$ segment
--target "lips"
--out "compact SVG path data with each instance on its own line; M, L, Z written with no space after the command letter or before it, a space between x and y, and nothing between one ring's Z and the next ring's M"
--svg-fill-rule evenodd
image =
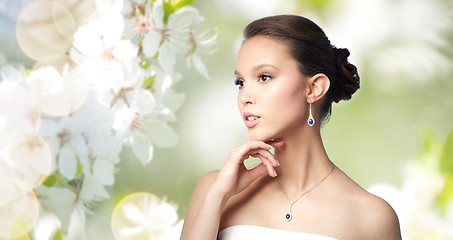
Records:
M252 113L246 112L243 113L243 118L246 126L248 127L246 128L251 128L255 126L260 120L260 116L256 115Z

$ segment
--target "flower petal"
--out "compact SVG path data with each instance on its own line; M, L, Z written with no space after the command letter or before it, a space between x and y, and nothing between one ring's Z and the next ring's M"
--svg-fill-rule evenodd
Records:
M129 61L135 57L137 56L138 51L138 47L135 45L129 40L123 40L119 42L118 42L112 52L112 55L116 58L121 61Z
M131 203L127 203L122 206L122 211L124 216L131 222L136 224L140 224L144 222L146 220L144 215L142 211L135 205Z
M210 80L210 77L209 77L207 68L202 61L198 56L197 54L192 54L191 57L192 60L196 70L207 79Z
M138 134L133 134L132 143L131 142L132 148L132 149L135 155L144 165L150 162L151 162L153 155L153 147L149 141L143 136Z
M144 230L142 226L135 226L137 227L127 228L121 229L120 234L121 236L126 237L134 236L140 234L144 232Z
M74 204L76 199L76 195L71 190L64 188L55 187L49 188L42 185L36 189L36 193L39 195L40 199L39 199L41 204L51 211L56 214L61 222L63 231L66 232L69 226L71 214L75 206Z
M164 14L164 10L162 2L162 0L159 0L154 2L152 12L154 23L156 27L162 29L165 27L163 22Z
M139 113L142 114L148 114L153 110L154 110L156 103L156 101L151 92L147 90L143 89L138 89L140 90L136 91L133 97L132 101L132 105L133 105L135 109L134 110Z
M190 27L195 21L199 15L199 14L198 10L193 7L189 6L184 6L169 16L168 23L168 27L171 29L177 28L181 29L185 29Z
M65 145L61 147L58 161L58 168L61 174L69 180L72 180L75 176L77 172L77 159L74 151L69 146Z
M100 26L98 22L94 22L87 24L83 25L78 28L74 35L74 39L73 46L82 53L88 56L92 56L98 54L102 51L103 45L102 41L100 38Z
M150 58L155 56L159 49L160 43L162 39L162 35L159 33L155 31L149 31L145 36L143 40L143 53L144 53L146 57Z
M174 50L168 42L164 42L161 47L160 49L159 58L158 56L159 63L164 71L171 75L172 73L173 75L173 67L176 63L176 58Z
M104 19L102 28L103 38L105 46L106 47L113 47L119 40L120 42L124 29L124 19L120 12L116 13L109 13L107 17Z

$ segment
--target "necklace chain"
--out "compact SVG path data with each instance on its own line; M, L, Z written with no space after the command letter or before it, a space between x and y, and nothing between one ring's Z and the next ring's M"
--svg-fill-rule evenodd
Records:
M292 217L291 210L291 209L293 205L294 204L306 194L322 183L330 174L333 170L335 166L332 162L332 167L328 173L318 182L300 195L297 199L292 202L290 200L288 196L280 183L276 177L275 179L279 185L283 193L290 204L289 206L289 210L287 214L285 216L286 221L290 221Z

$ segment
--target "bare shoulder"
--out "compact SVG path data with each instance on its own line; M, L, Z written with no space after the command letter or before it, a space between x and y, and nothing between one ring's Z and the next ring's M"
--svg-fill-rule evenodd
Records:
M354 230L357 238L362 239L377 239L400 240L401 236L399 222L398 218L393 208L383 199L368 192L343 173L341 171L343 186L341 190L342 192L347 194L342 194L343 197L341 202L346 208L343 213L346 215L350 226L357 226Z
M194 194L198 192L201 193L206 193L209 189L214 181L216 179L219 172L219 170L214 170L216 171L211 171L203 175L199 181L194 191Z
M365 191L362 198L362 204L360 204L361 211L362 229L365 229L364 234L372 239L382 239L397 240L401 239L400 227L398 218L394 210L386 201L381 198L370 193Z
M196 186L192 194L189 206L188 207L186 215L182 232L182 236L185 236L187 233L187 229L189 229L197 215L203 201L207 193L211 187L213 183L217 177L219 171L212 171L207 173L201 177Z
M193 210L193 208L198 208L201 203L205 197L207 192L208 192L216 178L219 172L218 170L214 171L211 171L203 175L197 184L192 194L191 201L189 205L188 212L187 214L191 213L189 211Z

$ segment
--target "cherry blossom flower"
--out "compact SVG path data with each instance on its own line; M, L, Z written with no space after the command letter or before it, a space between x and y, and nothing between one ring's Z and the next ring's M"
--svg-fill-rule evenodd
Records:
M158 52L158 60L161 67L169 74L173 74L173 67L176 62L176 52L186 52L191 48L189 31L192 26L197 20L199 17L199 11L190 6L184 6L169 16L167 25L163 23L164 11L162 0L153 3L152 13L152 17L154 21L154 24L150 31L146 34L143 40L143 51L146 57L150 58L155 56Z
M178 221L178 216L176 211L176 207L166 201L166 199L161 200L152 194L146 193L135 193L128 196L117 205L112 216L112 225L113 231L117 239L163 239L171 239L170 237L174 235L179 236L181 231L182 221Z
M142 89L133 96L131 103L134 107L128 107L124 106L116 111L115 122L113 126L117 134L121 135L132 148L133 152L143 164L149 163L152 159L154 146L163 147L172 147L178 141L178 137L174 130L166 123L169 121L176 121L176 116L172 113L177 110L184 99L184 95L176 92L170 87L182 77L179 75L170 76L156 67L151 67L146 75L153 79L153 83L150 89L145 91Z
M184 94L175 91L173 87L183 77L173 71L177 53L184 53L189 65L193 64L202 75L208 78L207 70L197 54L208 53L215 42L215 36L209 32L196 33L192 27L201 20L197 10L189 6L177 6L170 2L165 2L172 10L164 9L162 0L153 1L143 0L95 0L92 11L85 17L86 21L78 27L73 37L72 47L67 53L71 61L60 69L40 63L33 70L19 69L9 66L4 67L1 72L0 94L0 190L5 196L0 196L0 238L17 237L1 235L15 225L15 219L26 222L26 226L20 226L25 233L35 226L38 215L38 201L34 194L38 195L44 213L42 217L51 219L49 229L39 222L35 233L51 237L57 230L68 239L86 239L85 227L87 215L96 203L110 197L106 187L114 185L116 168L124 144L129 144L137 158L145 165L152 160L154 147L173 147L179 138L169 123L176 120L176 112L184 100ZM143 214L145 232L166 239L177 238L183 224L177 222L176 208L164 201L156 203L150 200L144 204L156 209L150 216ZM132 216L137 212L136 205L126 205L125 209L132 209ZM137 228L124 231L133 233Z
M212 28L199 33L190 31L190 40L192 44L191 50L186 54L187 58L187 65L190 67L192 63L197 71L203 76L207 79L210 79L207 69L201 59L198 55L199 52L208 54L212 54L217 50L213 48L216 44L217 38L216 30L215 32Z
M66 178L70 180L76 177L78 165L79 163L83 165L83 173L88 177L92 176L94 172L93 169L97 160L103 159L112 165L120 161L118 156L121 149L121 141L116 136L111 128L114 115L112 111L105 106L99 103L95 96L90 96L84 106L71 116L64 117L57 121L50 119L44 119L41 131L52 147L58 160L57 166L60 173ZM96 183L102 185L109 185L113 184L112 179L113 171L109 171L103 180ZM97 193L105 197L105 192L102 191ZM114 166L106 167L104 164L105 170L112 168Z
M31 73L26 80L32 96L36 99L42 111L53 116L65 116L75 112L79 108L82 106L88 94L89 90L88 85L81 73L76 69L70 69L68 65L66 65L63 71L62 75L52 66L43 67L31 72Z
M129 40L122 38L124 27L124 20L121 13L122 5L122 1L111 0L100 1L105 4L99 4L96 12L98 18L79 27L77 31L74 35L74 40L73 44L74 48L71 52L71 56L85 74L93 89L106 92L112 89L117 90L121 87L121 83L125 80L125 76L133 70L132 67L138 65L137 53L139 48Z

